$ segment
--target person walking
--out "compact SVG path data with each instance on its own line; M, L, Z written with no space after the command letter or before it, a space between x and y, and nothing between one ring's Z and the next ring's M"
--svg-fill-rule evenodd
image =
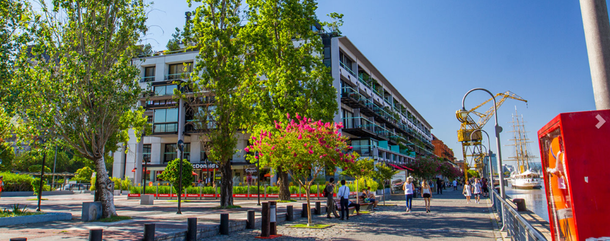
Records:
M454 179L453 182L453 190L457 190L458 183L456 179Z
M479 179L475 179L475 184L473 186L473 192L475 199L476 203L479 204L480 202L480 196L482 192L482 186L480 182L479 183Z
M338 195L336 196L340 197L340 201L341 211L340 220L344 220L344 216L348 221L349 219L349 214L348 205L350 189L345 184L345 180L341 180L341 186L338 191Z
M405 191L406 201L406 212L410 212L412 207L412 201L414 194L415 187L413 183L413 181L411 177L409 177L403 185L403 190Z
M436 187L437 185L437 194L442 194L442 180L439 178L437 178L436 185L437 183Z
M335 184L334 182L334 178L330 178L329 182L326 186L324 190L326 195L327 201L326 206L327 204L327 218L331 218L331 213L334 214L335 218L339 218L339 216L336 210L336 204L335 204L333 196Z
M3 190L4 184L3 180L3 176L0 176L0 198Z
M422 196L424 199L426 211L426 213L429 213L430 211L430 200L432 196L431 193L431 187L429 183L428 183L425 178L422 182L421 189Z
M486 178L482 178L481 185L482 185L483 197L488 197L489 195L488 182Z
M466 180L465 183L463 190L463 194L466 198L467 200L467 204L471 203L470 202L471 194L471 187L468 180Z

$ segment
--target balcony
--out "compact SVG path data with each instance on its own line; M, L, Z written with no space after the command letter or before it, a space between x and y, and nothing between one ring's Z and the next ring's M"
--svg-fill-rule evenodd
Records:
M369 120L365 118L359 117L354 117L350 118L343 118L344 126L345 124L343 131L357 136L366 137L376 137L377 135L375 129L376 124Z
M340 61L340 66L347 70L349 73L355 77L358 75L356 74L355 74L351 68L352 67L348 67L347 65Z
M143 83L147 82L151 82L155 80L155 76L144 76L146 77L141 77L140 82Z
M172 73L165 75L165 80L186 80L190 79L190 76L191 72L185 72L181 73Z
M154 124L153 125L153 135L156 134L176 134L178 131L178 123L156 123Z

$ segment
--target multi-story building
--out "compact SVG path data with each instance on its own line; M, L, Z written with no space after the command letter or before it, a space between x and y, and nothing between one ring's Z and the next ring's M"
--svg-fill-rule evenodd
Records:
M448 147L443 141L439 139L434 135L433 136L432 144L434 145L434 155L447 161L449 161L454 162L455 157L454 156L453 150Z
M433 155L431 126L357 48L345 37L338 37L330 35L322 35L324 46L324 63L331 68L334 80L333 85L337 90L337 102L340 106L334 118L334 122L344 122L343 134L351 139L351 143L355 150L364 157L371 157L379 161L400 164L404 164L418 155ZM206 181L216 166L207 162L206 153L202 150L199 135L190 124L194 116L182 101L175 101L172 97L173 89L178 88L175 81L182 81L195 64L197 51L164 54L133 60L134 64L141 70L141 87L149 90L150 95L141 99L139 104L145 107L148 118L153 127L152 134L143 137L138 144L133 137L128 144L129 152L119 151L114 154L113 176L118 177L127 177L139 183L142 178L143 162L148 172L147 180L156 180L158 174L163 171L168 162L178 157L177 143L181 138L185 144L184 157L192 163L199 180ZM235 180L242 180L256 167L246 161L244 149L248 140L248 134L240 134L235 154L231 162L233 167ZM189 70L184 67L191 66Z

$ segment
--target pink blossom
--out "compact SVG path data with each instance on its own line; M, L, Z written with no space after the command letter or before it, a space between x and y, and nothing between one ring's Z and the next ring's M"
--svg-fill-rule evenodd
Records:
M351 146L349 146L348 149L352 150L354 148Z
M324 158L322 157L324 156L319 156L320 159Z
M255 159L259 159L259 156L255 156Z
M307 147L307 143L304 143L304 147Z
M250 150L249 146L248 148L247 146L244 150L247 152L251 151Z
M309 154L313 154L314 153L313 150L309 150Z
M301 118L297 112L296 115L296 119L300 119Z
M286 115L289 120L290 118L290 114L288 112Z
M273 151L275 149L275 145L273 145L272 148Z
M302 139L302 135L300 134L299 133L298 139L301 140Z
M293 153L294 157L298 156L297 155L297 153Z

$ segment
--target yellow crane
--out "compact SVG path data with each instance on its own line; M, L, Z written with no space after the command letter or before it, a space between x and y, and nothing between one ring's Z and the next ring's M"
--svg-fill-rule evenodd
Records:
M482 135L481 131L475 131L477 130L481 130L494 114L494 109L493 105L484 113L477 112L476 110L493 100L492 97L471 109L466 111L460 110L456 111L456 117L461 123L460 128L458 131L458 141L462 143L462 148L464 160L464 167L465 177L468 178L466 173L468 170L467 164L469 156L471 158L475 168L481 173L483 165L482 164L485 153L483 152L481 143L482 139ZM508 91L502 93L495 94L496 102L496 110L508 99L512 99L522 101L527 103L527 100L526 100L512 92ZM470 113L471 113L479 117L478 121L474 120Z

